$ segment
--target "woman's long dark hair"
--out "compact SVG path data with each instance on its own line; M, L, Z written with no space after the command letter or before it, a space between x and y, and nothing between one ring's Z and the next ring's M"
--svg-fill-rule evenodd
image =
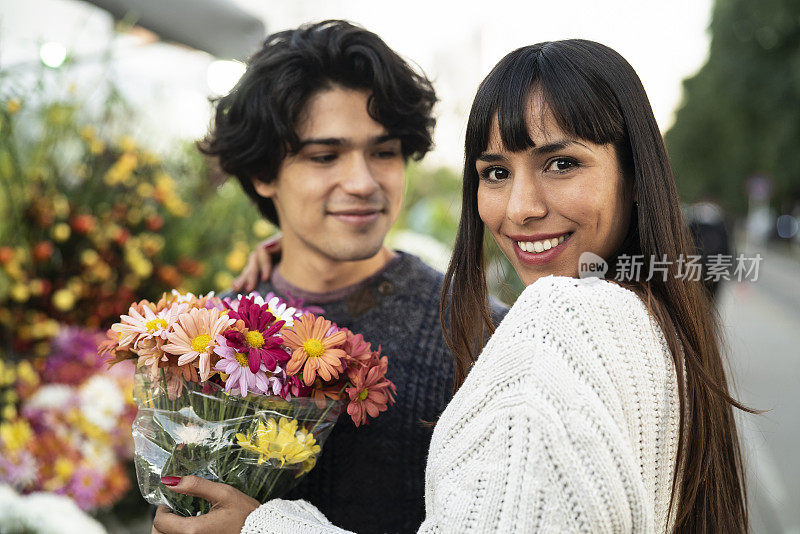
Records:
M628 62L611 48L584 39L542 43L518 49L501 60L479 87L471 111L466 132L462 211L457 237L442 293L441 314L446 341L455 354L454 390L458 389L494 327L489 310L483 255L484 226L478 214L476 158L486 149L492 122L497 118L502 141L508 150L517 151L532 147L524 113L533 90L537 90L564 133L598 144L613 144L625 174L635 189L639 207L633 208L627 237L614 258L606 258L613 267L617 255L643 255L646 269L651 258L670 260L673 270L665 281L656 276L650 280L622 283L643 299L663 330L675 363L681 408L678 448L670 505L675 514L675 532L747 532L749 528L743 466L732 407L750 411L729 395L721 351L720 331L716 311L702 282L676 276L677 259L694 253L694 247L679 207L679 199L664 144L640 79Z

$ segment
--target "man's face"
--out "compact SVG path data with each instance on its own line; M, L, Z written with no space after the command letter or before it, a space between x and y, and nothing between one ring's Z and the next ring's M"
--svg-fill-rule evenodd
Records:
M355 261L371 258L381 249L385 237L396 218L402 205L404 189L404 162L399 138L390 136L384 127L369 116L367 110L368 92L334 87L310 97L298 126L301 149L285 158L279 168L276 180L270 183L254 180L255 189L261 195L272 199L276 207L283 236L284 253L292 251L334 261Z

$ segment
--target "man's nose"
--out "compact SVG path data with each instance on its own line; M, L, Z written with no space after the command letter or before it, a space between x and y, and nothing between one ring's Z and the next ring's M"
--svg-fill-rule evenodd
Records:
M343 171L341 186L344 191L352 195L368 197L377 191L380 187L373 170L370 166L368 161L364 155L359 153L354 155L350 158L346 167Z

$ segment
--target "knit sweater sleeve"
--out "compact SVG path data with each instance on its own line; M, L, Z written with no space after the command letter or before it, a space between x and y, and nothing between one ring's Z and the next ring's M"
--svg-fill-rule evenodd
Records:
M667 507L677 439L677 404L674 371L662 334L635 294L607 282L548 278L528 287L503 321L438 422L431 444L426 473L426 518L419 532L652 532L668 530ZM246 533L342 532L303 504L272 500L251 515Z

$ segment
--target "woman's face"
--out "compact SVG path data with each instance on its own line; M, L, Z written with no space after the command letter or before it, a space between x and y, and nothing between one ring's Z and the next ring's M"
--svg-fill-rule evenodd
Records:
M476 160L479 183L477 197L479 215L501 249L511 262L524 284L529 285L542 276L557 275L577 277L580 255L585 252L591 252L607 260L619 249L628 229L633 196L631 188L627 185L614 148L611 144L600 145L565 135L534 91L527 108L527 128L534 147L511 153L502 145L496 116L493 124L487 148Z

